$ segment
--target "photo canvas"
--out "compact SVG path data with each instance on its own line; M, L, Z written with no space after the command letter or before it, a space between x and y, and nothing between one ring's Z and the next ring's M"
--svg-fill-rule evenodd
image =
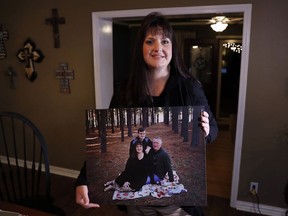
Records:
M184 206L186 205L203 206L207 205L206 181L206 159L205 140L204 133L200 126L199 118L203 110L203 106L185 106L181 107L151 107L104 109L92 109L86 110L86 136L85 149L87 158L86 163L86 171L89 184L89 193L90 201L101 204L124 205L153 205L157 206L174 204ZM139 134L138 129L145 129L145 139L150 141L150 148L144 145L144 141L140 139L139 144ZM132 154L134 161L137 154L142 155L146 162L142 163L142 159L131 163ZM162 153L157 156L157 146L160 138L162 142L161 145ZM141 148L143 148L143 154L137 153ZM133 140L137 143L138 147L134 147ZM165 176L161 176L160 172L165 172ZM133 154L130 153L133 145ZM170 163L170 167L165 165ZM137 181L141 178L141 182Z

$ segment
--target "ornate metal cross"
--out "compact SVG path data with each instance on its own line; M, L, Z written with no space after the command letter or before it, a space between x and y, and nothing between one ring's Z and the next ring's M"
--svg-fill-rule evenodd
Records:
M6 58L6 51L4 45L4 41L8 40L8 32L3 30L2 25L1 23L0 25L0 59L2 59Z
M55 74L57 79L60 79L60 92L63 93L69 94L71 93L70 84L70 80L74 80L74 70L70 69L68 69L68 63L59 63L60 69L56 69Z
M52 25L53 29L54 45L55 48L59 48L60 46L60 37L59 28L59 24L65 24L65 18L63 17L59 17L58 14L58 10L55 8L53 8L52 11L52 17L47 19L46 20L46 24Z
M26 77L32 82L33 81L37 78L37 74L34 68L34 62L40 63L43 60L44 56L40 50L36 49L35 48L35 44L29 39L28 38L24 44L24 48L19 50L17 55L21 62L25 62Z

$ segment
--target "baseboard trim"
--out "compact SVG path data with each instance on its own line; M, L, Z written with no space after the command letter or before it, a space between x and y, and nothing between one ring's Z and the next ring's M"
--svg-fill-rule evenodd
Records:
M79 170L74 170L50 165L49 167L50 169L50 173L53 174L68 177L77 179L75 178L77 178L79 174ZM0 161L5 164L8 164L7 157L2 155L0 155ZM16 161L15 158L10 157L9 160L11 165L16 165ZM24 162L22 159L18 159L18 164L20 167L24 167ZM28 161L27 164L27 166L30 170L32 166L32 163ZM43 170L45 169L44 165L43 167L42 166ZM36 165L37 167L37 162Z
M270 206L262 204L259 204L259 208L260 210L262 215L277 216L285 216L286 214L287 209L285 209L277 207ZM239 210L247 212L255 213L259 214L258 208L256 203L247 202L243 201L236 201L236 209Z
M60 167L54 166L50 166L50 173L52 174L68 177L77 179L76 178L78 177L79 173L79 171L77 170L68 169Z

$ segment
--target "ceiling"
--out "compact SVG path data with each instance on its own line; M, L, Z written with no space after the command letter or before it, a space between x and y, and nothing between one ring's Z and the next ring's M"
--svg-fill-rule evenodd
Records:
M235 24L243 24L243 13L226 13L224 14L196 14L182 15L166 16L166 17L170 22L172 26L183 26L204 25L210 25L211 23L211 19L216 16L226 16L226 18L230 21L226 22L230 25ZM143 19L143 17L130 17L126 18L121 18L113 19L113 22L118 24L123 25L130 27L135 27L140 26L141 23Z

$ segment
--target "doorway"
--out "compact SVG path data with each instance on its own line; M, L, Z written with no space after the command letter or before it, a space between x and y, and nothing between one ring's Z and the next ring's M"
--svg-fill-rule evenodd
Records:
M243 25L243 51L241 55L241 61L239 93L238 114L237 129L236 133L233 172L233 177L231 191L230 203L232 207L236 207L240 168L242 139L244 120L246 93L246 86L248 70L249 47L250 39L251 18L252 4L234 4L232 5L206 6L188 7L166 8L141 9L137 10L105 11L107 12L92 12L92 19L93 43L94 65L95 94L96 108L100 109L104 109L108 108L113 92L113 60L111 57L113 52L112 37L112 19L119 17L135 17L144 16L153 11L158 11L165 15L176 15L195 14L240 12L244 14Z
M226 198L230 198L231 189L233 156L235 149L234 143L235 139L236 120L238 103L239 83L240 79L241 47L241 40L223 39L218 37L208 39L185 39L185 50L184 55L185 63L192 75L198 79L202 83L203 89L205 93L212 111L216 117L219 129L219 133L217 139L212 144L207 146L207 180L208 194ZM236 38L240 36L233 36Z
M232 115L237 115L238 101L239 88L240 72L241 59L242 45L242 40L234 40L231 39L227 40L219 40L219 64L218 71L217 98L217 111L216 118L227 118Z

